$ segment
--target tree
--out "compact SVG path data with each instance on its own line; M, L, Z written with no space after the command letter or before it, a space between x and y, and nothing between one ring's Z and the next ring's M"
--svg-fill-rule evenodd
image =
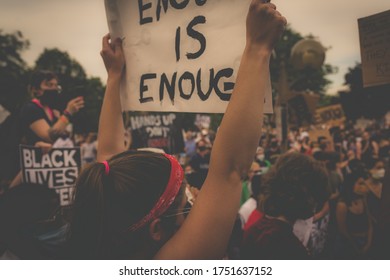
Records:
M356 62L355 66L348 68L348 71L345 76L345 85L348 85L349 90L343 92L339 92L341 102L348 118L353 119L362 117L371 118L380 118L389 110L390 98L390 84L377 86L367 87L365 88L363 84L363 78L362 65Z
M26 62L21 57L22 52L29 48L29 41L25 39L20 31L12 33L5 33L0 29L0 104L4 106L11 113L15 111L23 104L27 97L27 70L28 70Z
M328 64L323 65L322 69L315 70L308 68L300 70L296 70L290 62L290 58L291 50L297 42L304 38L301 34L288 27L287 27L281 39L276 46L274 51L274 55L272 56L270 68L272 80L274 84L273 88L277 88L276 84L279 80L282 60L285 64L288 78L289 88L293 91L311 91L315 93L323 95L325 92L326 88L331 82L325 76L333 73L338 70L333 66ZM315 37L311 35L306 37L312 39Z
M0 126L0 153L1 157L0 166L0 184L7 184L7 180L13 179L19 167L18 160L18 144L20 143L21 133L19 125L19 109L28 97L26 88L27 84L27 66L21 55L24 50L28 49L29 45L29 41L24 38L21 32L5 33L0 29L0 104L8 110L11 114Z
M87 77L84 69L76 60L71 58L67 52L63 52L56 48L52 49L44 49L43 53L39 56L35 63L34 70L49 70L54 72L59 76L60 82L63 87L65 91L71 88L82 85L86 81Z

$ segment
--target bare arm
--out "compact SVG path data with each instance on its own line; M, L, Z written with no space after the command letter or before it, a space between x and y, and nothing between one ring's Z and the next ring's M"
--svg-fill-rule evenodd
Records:
M101 161L109 159L114 155L125 151L124 127L122 115L122 111L119 92L120 92L120 82L124 66L124 59L121 41L119 39L109 44L110 36L106 35L103 39L103 45L101 55L103 58L108 74L107 84L101 112L99 122L97 157L97 161Z
M360 160L361 158L362 150L362 146L360 141L359 140L356 144L356 158Z
M55 142L60 135L65 131L68 124L70 120L66 117L63 114L51 128L48 123L44 119L40 119L34 122L30 125L30 129L40 138L44 141L50 143ZM72 115L84 107L84 101L82 97L78 97L71 100L67 105L66 110Z
M362 249L362 252L363 254L367 252L371 248L373 236L373 224L371 216L368 210L367 202L365 198L364 201L364 203L365 211L367 215L368 222L367 237L367 241L365 245Z
M46 142L51 143L55 142L55 141L59 136L61 132L65 131L66 126L68 122L65 122L61 119L58 120L53 127L50 127L47 122L43 119L39 119L30 125L30 129L41 139Z
M326 201L324 204L322 209L313 216L313 222L315 222L321 219L328 213L329 213L330 208L329 205L329 201Z
M336 208L336 218L338 227L341 234L345 237L349 239L351 239L351 237L348 231L346 224L347 211L347 206L346 204L342 202L338 202Z
M241 191L241 178L250 168L261 134L264 98L265 91L269 82L269 63L272 50L275 43L283 31L286 20L276 10L273 4L264 4L260 1L253 0L247 18L247 43L242 58L235 87L231 99L220 127L212 151L208 176L187 219L174 237L168 241L155 257L161 259L213 259L220 258L224 255L238 210Z
M378 158L379 152L379 146L377 142L373 141L372 144L373 152L373 156L374 158Z

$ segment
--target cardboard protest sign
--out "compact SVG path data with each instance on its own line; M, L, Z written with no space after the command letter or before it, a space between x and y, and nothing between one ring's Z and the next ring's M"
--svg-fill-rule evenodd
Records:
M139 148L156 148L163 149L166 153L173 154L177 154L183 152L184 146L184 142L180 124L175 113L151 113L147 114L130 116L130 127L132 138L132 148L136 149Z
M390 10L370 16L364 18L358 19L361 54L363 77L363 83L365 87L388 84L390 84Z
M122 37L126 61L126 75L123 79L121 89L121 98L123 110L142 111L224 113L233 90L242 53L244 49L246 40L245 21L251 0L186 0L182 1L162 0L145 0L133 1L105 0L107 19L112 38ZM271 84L269 80L265 101L264 113L272 113L272 101Z
M24 182L45 185L55 190L59 194L61 206L65 206L72 203L74 188L75 183L79 173L81 162L80 148L60 148L52 149L48 154L42 154L41 148L30 146L20 145L21 167Z
M369 126L373 124L373 121L368 119L360 118L361 119L357 119L354 126L354 129L357 129L364 130Z
M341 105L339 104L337 105L333 105L317 109L316 111L315 120L316 124L326 124L330 126L338 126L343 125L346 119L344 112Z

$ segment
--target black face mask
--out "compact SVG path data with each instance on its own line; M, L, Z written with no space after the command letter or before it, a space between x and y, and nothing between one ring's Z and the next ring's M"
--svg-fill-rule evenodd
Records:
M43 94L39 97L39 99L42 104L43 105L47 106L53 109L61 109L61 104L62 104L61 100L62 100L60 92L57 90L45 90Z
M197 148L200 150L198 151L202 152L207 150L207 147L203 146L201 146Z

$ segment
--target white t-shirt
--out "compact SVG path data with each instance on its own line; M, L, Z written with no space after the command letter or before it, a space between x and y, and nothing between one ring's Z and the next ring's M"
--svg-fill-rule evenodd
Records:
M239 214L240 214L244 222L244 224L246 223L251 213L255 210L257 206L257 202L254 198L250 197L241 207L239 210Z

